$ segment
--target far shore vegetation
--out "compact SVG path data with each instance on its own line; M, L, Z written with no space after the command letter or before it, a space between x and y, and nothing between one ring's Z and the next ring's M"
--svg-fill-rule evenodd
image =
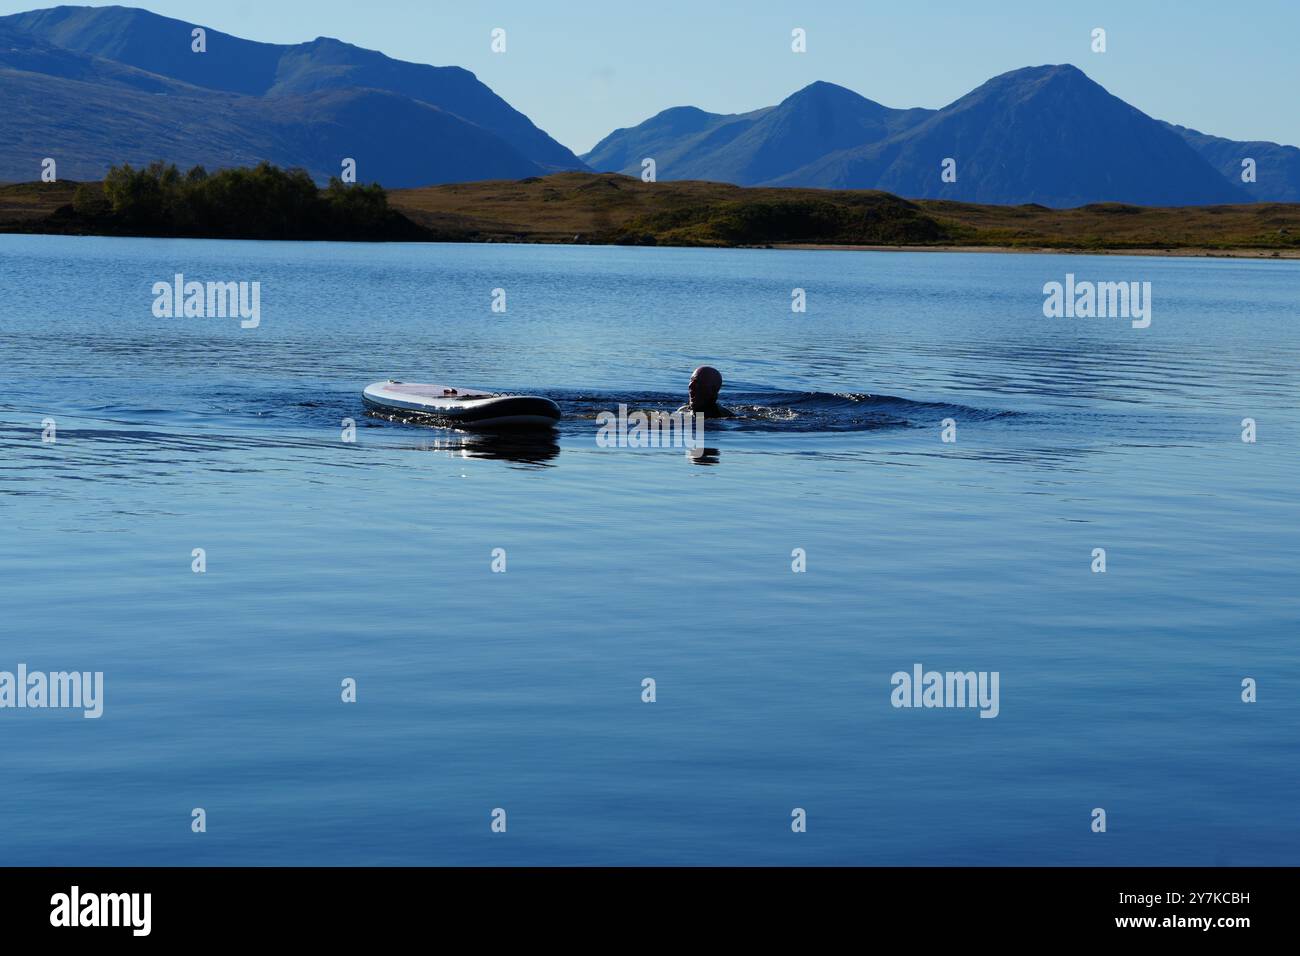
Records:
M462 183L389 191L378 185L344 184L335 178L322 188L304 170L282 170L269 164L209 173L199 166L184 173L171 164L155 163L142 168L114 167L102 183L26 183L0 186L0 232L218 238L392 241L527 242L734 247L771 246L1037 250L1300 256L1300 204L1271 203L1160 208L1106 203L1061 210L1036 205L996 206L933 200L907 200L882 191L751 188L697 181L647 183L619 174L569 172L521 180Z
M111 168L102 183L73 184L70 200L28 221L31 230L8 230L61 233L171 237L265 239L423 239L423 230L389 207L386 191L377 185L349 185L334 179L321 189L303 169L283 170L266 162L252 168L224 169L210 174L199 165L183 173L174 165L157 162L138 169L126 164ZM30 184L6 189L24 191L39 199L44 184ZM0 221L5 220L5 202L0 198Z

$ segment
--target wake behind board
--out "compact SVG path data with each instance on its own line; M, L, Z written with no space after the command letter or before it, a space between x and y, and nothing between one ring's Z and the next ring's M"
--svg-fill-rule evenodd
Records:
M362 393L366 405L379 411L431 419L443 424L466 428L553 427L560 417L560 411L555 402L543 397L520 395L507 395L479 390L436 384L408 383L389 380L368 385Z

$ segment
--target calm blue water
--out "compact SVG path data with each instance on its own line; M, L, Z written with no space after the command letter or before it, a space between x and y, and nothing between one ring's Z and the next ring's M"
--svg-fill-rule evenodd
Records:
M0 669L104 671L104 717L63 710L1 710L0 864L805 864L1294 864L1300 854L1300 596L1296 450L1300 443L1300 263L1149 258L439 245L399 246L0 237ZM361 387L388 376L552 394L567 413L554 438L506 443L365 417ZM672 407L700 362L719 366L740 419L710 429L702 463L675 449L598 449L594 414L617 406ZM155 319L150 286L178 272L196 280L260 280L262 325L245 331L233 319ZM1066 276L1152 282L1154 321L1044 319L1041 286ZM913 667L1000 673L1000 713L891 707L891 675ZM793 287L807 289L808 313L790 312ZM1258 681L1258 703L1241 702L1242 678ZM207 833L191 833L192 808L207 810ZM790 832L794 807L808 811L807 833ZM489 832L495 807L507 810L507 833ZM357 679L358 702L339 700L345 677ZM1089 831L1095 807L1107 810L1108 832ZM492 289L506 289L507 313L490 311ZM1244 417L1257 420L1258 442L1240 440ZM492 549L506 549L507 573L491 572ZM191 572L193 548L206 549L207 573ZM792 549L806 549L807 572L791 572ZM1089 571L1097 547L1107 549L1107 573ZM951 417L959 440L940 441L940 420ZM656 703L641 702L644 677L657 681ZM44 418L56 420L57 442L41 442ZM340 440L347 417L358 421L355 444Z

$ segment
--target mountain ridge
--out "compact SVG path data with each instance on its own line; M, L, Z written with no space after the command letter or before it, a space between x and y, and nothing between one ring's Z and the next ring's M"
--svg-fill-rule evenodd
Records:
M1262 141L1237 142L1153 118L1113 95L1070 64L1025 67L995 76L941 109L893 109L833 82L811 82L774 105L742 113L714 114L693 106L671 107L634 126L614 130L580 159L462 67L410 63L324 35L296 44L265 43L206 28L206 52L191 51L192 24L138 8L61 6L0 17L0 100L5 101L5 135L0 142L0 180L32 180L46 157L57 159L59 176L98 179L114 164L164 161L217 168L268 162L305 168L319 183L339 174L344 158L356 159L358 179L398 188L598 169L640 175L643 159L654 158L658 180L705 180L739 185L882 190L912 198L1068 208L1102 201L1161 206L1300 201L1300 148ZM1257 163L1257 182L1242 182L1241 165L1248 157ZM940 174L947 159L955 160L954 182Z
M764 131L756 119L731 140L709 143L699 135L678 143L656 122L667 110L634 127L613 132L582 157L594 170L639 174L640 154L655 156L659 179L706 179L739 185L882 190L911 197L1002 204L1034 203L1063 209L1103 201L1162 206L1297 200L1300 196L1300 150L1275 144L1245 144L1206 135L1154 119L1110 93L1071 64L1051 64L1009 71L989 80L941 109L893 110L862 97L885 121L860 126L861 143L846 146L827 136L813 137L803 145L820 154L805 163L788 151L782 156L786 169L772 175L780 160L759 168L748 161L753 155L780 150L778 142L752 143ZM785 121L815 130L809 119L788 116L805 93L830 87L858 98L858 94L820 81L803 88L776 106L730 116L700 112L699 126L716 129L747 117L761 117L770 128L784 111ZM1250 146L1269 164L1270 179L1247 185L1232 173L1236 156ZM956 182L945 182L941 175L942 160L955 159ZM733 141L746 145L738 156Z
M99 178L113 163L161 158L177 163L231 166L262 160L305 167L319 182L339 173L343 158L356 158L359 178L398 187L504 175L527 176L587 167L464 68L412 64L324 36L301 44L271 44L240 38L206 27L206 53L191 51L192 24L136 8L63 6L0 17L0 93L8 102L8 140L0 157L0 179L26 179L44 156L54 156L73 178ZM157 98L150 109L128 93L145 91ZM42 106L42 89L58 109ZM186 141L176 142L177 129L186 130ZM99 89L67 84L97 82ZM355 107L366 102L374 112Z

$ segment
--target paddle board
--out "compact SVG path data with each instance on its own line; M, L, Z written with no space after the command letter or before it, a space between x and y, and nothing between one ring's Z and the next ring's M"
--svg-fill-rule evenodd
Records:
M526 427L553 427L560 417L560 409L551 399L535 396L502 394L475 389L438 384L410 383L389 380L368 385L363 392L363 399L367 406L382 411L430 418L442 423L469 428Z

